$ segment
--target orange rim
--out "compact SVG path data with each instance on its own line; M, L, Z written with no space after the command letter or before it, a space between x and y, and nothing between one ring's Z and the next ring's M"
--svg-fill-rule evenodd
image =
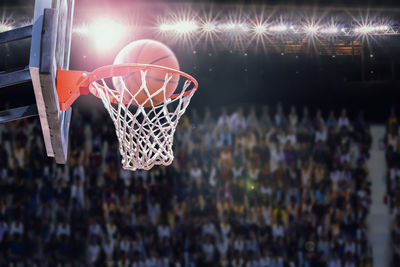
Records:
M118 100L112 95L119 95L119 91L112 89L107 89L99 83L95 85L94 83L102 79L115 77L118 76L124 76L132 72L150 69L158 69L167 71L184 77L189 80L194 84L193 88L183 93L183 96L186 96L190 94L198 88L198 82L190 75L178 70L162 66L149 64L144 64L130 63L128 64L108 65L99 68L90 73L86 74L88 79L87 81L89 84L89 89L90 93L97 97L99 97L95 88L95 87L99 87L106 91L110 98L112 103L118 103ZM169 98L172 99L179 97L182 93L172 94ZM113 94L108 91L112 90ZM122 103L127 104L125 101Z

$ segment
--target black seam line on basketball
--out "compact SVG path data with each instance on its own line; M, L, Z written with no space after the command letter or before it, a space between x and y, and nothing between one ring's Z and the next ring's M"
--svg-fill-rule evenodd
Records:
M128 79L132 76L136 74L138 71L134 71L136 72L131 72L131 73L122 77L122 78L125 83L127 78ZM133 78L137 86L140 87L140 85L135 76Z
M166 55L168 56L164 56L152 61L146 64L153 64L157 62L161 61L170 57L172 56L170 55ZM134 71L136 72L133 72L125 76L124 75L124 79L128 78L135 74L138 71ZM136 62L138 62L138 57L136 58ZM141 52L141 51L137 54L139 55Z
M165 82L165 80L152 77L148 75L146 78L153 81L161 82ZM176 84L179 82L177 81L171 81L171 80L167 83L171 83Z
M135 76L133 76L133 78L137 86L140 88L141 86L137 80Z
M170 57L173 55L167 55L162 57L161 57L148 63L149 64L153 64L160 61Z
M137 55L136 56L135 62L139 62L139 58L144 48L149 42L147 40L142 46L139 51Z

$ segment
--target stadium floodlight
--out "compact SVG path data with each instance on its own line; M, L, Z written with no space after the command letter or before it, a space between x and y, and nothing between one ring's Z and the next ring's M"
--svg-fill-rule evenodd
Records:
M377 26L375 27L377 31L386 31L390 28L386 25L380 25L382 26Z
M229 23L225 23L218 26L219 29L223 31L235 33L233 32L244 32L248 30L248 26L246 24L242 23L241 23L227 22Z
M170 31L173 29L172 25L165 23L162 24L158 26L160 27L158 27L161 32L165 32Z
M236 25L237 24L233 23L229 22L231 23L224 23L219 25L218 28L225 31L233 30L236 26Z
M195 21L189 20L182 20L172 23L163 23L158 26L159 31L164 32L173 32L179 35L183 35L192 33L196 31L199 27L197 23Z
M81 28L80 31L83 32L88 32L89 36L93 39L93 43L96 44L96 48L99 50L109 49L113 47L120 42L122 38L128 36L127 29L122 23L119 23L112 19L108 18L100 18L92 23L88 28Z
M83 26L78 26L74 28L73 27L73 32L78 34L81 35L88 35L90 32L89 27L85 25L81 25Z
M237 27L239 31L244 31L242 32L248 31L249 28L248 27L245 23L241 23L237 24Z
M261 24L259 25L255 25L253 29L256 34L263 34L267 31L267 27L265 25L261 25Z
M383 32L389 30L389 26L387 25L371 26L373 25L364 25L354 29L354 32L361 34L369 34L375 32Z
M312 34L316 34L318 31L318 27L314 25L309 25L305 27L305 29L306 33L312 35Z
M354 29L354 32L362 34L368 34L376 30L376 28L370 25L364 25L359 27L358 27Z
M3 13L3 15L4 16L0 17L0 32L4 32L9 31L15 28L16 27L18 27L14 19L10 16L6 17ZM21 24L20 26L22 26ZM25 26L24 24L23 26Z
M208 32L208 33L216 31L217 28L215 24L210 22L208 22L202 25L202 29L204 32Z
M270 26L268 29L269 31L276 32L283 32L287 31L288 27L285 25L281 24L281 25Z
M14 28L9 24L0 22L0 32L5 32L10 30Z
M332 27L328 27L320 29L320 32L326 34L333 34L338 33L339 30L338 29L336 26L330 26ZM343 29L342 30L343 32Z
M198 26L196 22L194 21L182 20L184 21L179 21L172 25L174 31L179 34L188 34L194 32L198 29Z

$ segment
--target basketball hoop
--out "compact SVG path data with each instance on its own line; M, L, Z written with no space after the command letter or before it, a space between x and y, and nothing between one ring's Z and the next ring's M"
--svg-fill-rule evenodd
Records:
M101 67L92 72L70 71L58 70L57 88L61 110L66 110L79 95L91 93L101 99L115 125L116 134L119 142L119 150L122 157L123 169L132 170L140 169L149 170L155 165L170 165L174 158L172 147L174 133L180 118L184 113L198 85L197 81L191 76L181 71L157 65L139 64L121 64ZM151 94L147 87L148 77L146 73L150 70L164 70L166 74L161 87ZM124 77L135 72L140 72L140 89L133 95L125 84ZM169 98L166 94L166 88L172 77L177 75L184 79ZM122 90L114 90L110 78L117 79L122 86ZM144 92L147 99L143 102L137 101L136 96ZM152 97L159 96L163 94L163 101L159 103L154 102Z

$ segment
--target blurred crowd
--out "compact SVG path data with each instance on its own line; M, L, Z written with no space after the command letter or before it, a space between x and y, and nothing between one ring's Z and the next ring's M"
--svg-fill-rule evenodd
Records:
M70 128L70 151L67 165L56 165L53 159L46 157L39 120L30 119L0 126L0 265L11 263L15 266L240 266L252 267L317 266L341 267L372 266L372 253L367 238L366 218L370 203L370 185L366 166L371 142L369 127L362 113L351 121L344 108L338 115L332 111L325 117L319 109L312 116L305 106L300 113L293 106L286 114L279 104L273 113L266 106L259 110L250 109L245 112L240 108L229 112L223 108L218 116L207 109L201 117L194 108L189 116L182 117L176 132L174 142L175 160L170 167L156 167L149 171L126 171L121 169L117 139L110 119L105 112L89 114L74 112Z
M393 251L392 266L400 266L400 149L399 124L394 107L392 108L386 127L386 134L385 139L386 151L387 173L386 177L387 185L387 195L385 200L390 206L392 217L392 246Z

